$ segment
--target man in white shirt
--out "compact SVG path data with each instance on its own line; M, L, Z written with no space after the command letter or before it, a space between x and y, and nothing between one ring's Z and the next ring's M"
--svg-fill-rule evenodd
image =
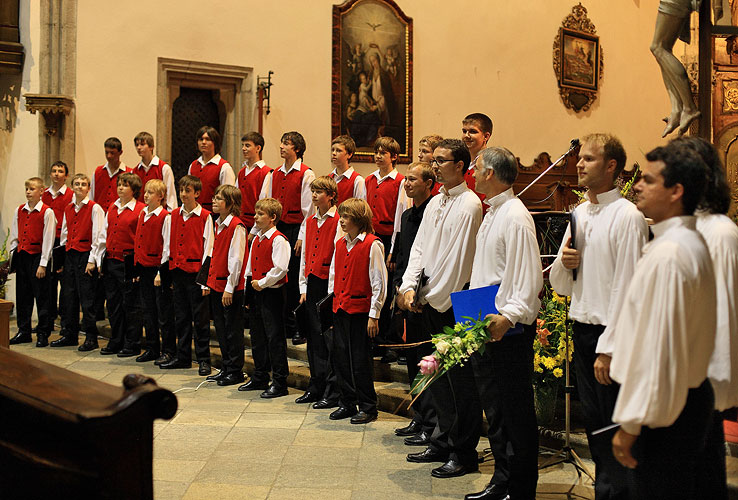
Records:
M449 294L467 287L470 278L475 246L475 237L482 218L481 201L465 184L464 177L470 163L469 151L459 139L446 139L435 148L433 163L437 179L443 186L439 194L428 203L411 250L408 263L399 292L404 295L403 305L422 312L423 328L431 334L441 332L444 326L453 326L455 321ZM442 466L432 470L432 476L441 478L458 476L478 470L477 452L469 443L478 441L481 424L481 410L470 362L462 366L458 365L434 382L429 389L436 405L438 423L432 434L428 448L422 452L409 454L407 458L409 462L446 462ZM414 292L420 282L419 297Z
M475 353L471 359L480 400L489 424L489 438L495 461L495 472L489 484L482 492L466 495L467 500L502 500L509 494L510 498L534 500L537 481L538 434L532 385L533 359L533 340L535 336L535 323L540 306L538 295L543 285L542 270L534 222L527 208L515 195L512 188L518 174L517 159L508 149L491 147L480 151L475 166L476 190L485 196L486 213L476 237L476 247L470 283L470 289L500 285L494 302L499 314L489 314L491 339L482 355Z
M595 498L599 500L623 499L627 497L626 470L612 456L611 443L614 430L596 435L591 433L612 424L611 418L619 387L609 378L609 367L612 354L612 325L621 308L625 290L630 282L636 263L647 240L648 228L642 213L629 201L622 197L614 182L626 165L626 153L619 140L610 134L596 133L583 138L577 165L579 185L587 188L586 200L573 211L576 233L572 238L570 225L567 230L550 274L551 285L559 294L571 296L570 317L573 321L573 366L576 371L576 386L584 415L589 447L596 467Z
M614 456L624 466L632 469L633 489L629 498L660 499L701 499L702 485L698 483L698 460L703 451L714 404L713 390L707 378L707 371L714 345L716 322L716 295L713 268L705 242L695 228L694 211L703 194L707 172L703 161L691 149L671 144L649 152L641 179L635 186L638 209L653 220L654 240L645 246L614 326L614 346L610 377L621 384L612 420L621 425L612 442Z

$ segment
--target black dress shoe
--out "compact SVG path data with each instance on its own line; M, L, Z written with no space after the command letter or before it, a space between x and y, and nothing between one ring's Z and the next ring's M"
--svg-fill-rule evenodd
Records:
M292 337L292 344L295 346L300 345L306 343L306 339L298 330Z
M507 493L507 487L502 485L496 484L490 484L483 490L477 493L473 493L465 495L465 500L504 500L508 498Z
M146 350L144 353L136 357L135 361L138 362L144 362L153 361L157 359L158 359L158 354L151 350Z
M140 354L140 349L127 348L123 348L117 355L117 357L122 358L137 356Z
M396 362L398 358L396 352L392 350L387 350L387 351L380 359L380 363L384 363L387 364L391 363Z
M100 350L100 354L103 355L110 355L117 354L122 349L113 347L112 348L108 345L108 346L104 347Z
M270 399L285 396L289 394L287 388L279 388L275 385L270 385L269 388L260 394L260 397L264 399Z
M78 346L78 338L70 336L63 336L58 339L49 343L50 347Z
M408 437L404 439L404 444L410 446L427 446L430 442L430 437L428 433L422 430L421 432L413 436Z
M221 379L217 381L217 386L228 386L237 384L243 382L244 378L243 373L231 373L226 375Z
M206 361L199 361L198 375L202 376L206 376L210 374L212 371L210 363Z
M359 411L358 413L350 418L350 424L366 424L371 422L377 419L378 415L377 413L368 413L363 411Z
M478 464L474 463L473 465L466 466L452 459L450 459L443 465L432 470L431 475L438 478L448 478L462 476L468 473L476 472L478 469Z
M245 392L245 391L266 390L269 386L268 382L261 383L257 382L253 378L244 384L238 387L238 391Z
M309 403L313 403L319 401L318 395L314 393L307 390L304 394L295 399L295 403L300 404Z
M394 433L398 436L413 436L422 431L422 425L417 420L412 420L407 426L395 429Z
M49 342L48 341L48 335L41 334L37 334L37 338L36 347L44 347L48 346Z
M222 379L226 374L226 372L222 370L219 370L218 373L211 375L207 376L206 379L208 381L217 381Z
M154 361L154 365L159 366L165 363L171 362L170 361L175 358L170 354L168 353L164 353Z
M25 343L31 343L32 341L32 335L29 333L22 333L18 332L14 337L9 340L10 345L15 345Z
M338 403L336 402L325 399L320 399L320 400L316 402L311 406L315 409L327 409L334 408L338 406Z
M182 361L174 357L172 360L166 363L162 363L159 367L161 369L188 369L192 367L192 361Z
M83 344L78 347L78 351L84 352L91 351L98 348L99 346L97 341L95 340L91 340L87 339L89 340L85 340Z
M347 418L354 416L357 412L353 408L339 407L338 409L332 412L329 416L330 420L339 420Z
M407 462L420 463L445 462L448 460L448 454L443 452L437 452L429 447L421 452L408 454L406 458Z

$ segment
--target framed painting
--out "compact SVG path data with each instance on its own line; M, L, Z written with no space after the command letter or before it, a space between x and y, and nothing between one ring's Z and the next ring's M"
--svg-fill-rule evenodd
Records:
M412 22L392 0L349 0L333 7L332 84L332 137L344 134L352 137L358 146L353 161L374 162L373 145L378 136L392 136L400 145L399 161L406 164L412 160L412 41L413 35Z
M560 48L561 67L560 81L561 85L567 87L588 90L597 91L599 82L599 59L599 37L593 34L576 31L561 27L560 32L561 41Z

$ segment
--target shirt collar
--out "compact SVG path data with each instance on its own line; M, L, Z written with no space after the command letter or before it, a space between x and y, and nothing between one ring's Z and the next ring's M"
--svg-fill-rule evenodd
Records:
M289 169L286 169L285 163L281 164L280 170L286 174L295 169L299 169L301 167L302 163L302 159L298 158L290 167Z
M339 174L335 168L332 173L332 174L337 183L338 182L344 178L349 178L353 175L354 171L353 167L349 166L347 170L341 174Z
M110 168L111 168L108 162L104 165L105 170L106 170L111 178L117 174L115 173L121 172L125 172L126 168L125 164L121 161L117 170L111 172Z
M598 194L596 197L597 199L597 203L591 203L598 205L605 205L616 201L622 197L619 188L616 187L606 192ZM587 200L591 202L590 192L584 194Z
M88 195L78 204L76 202L76 197L73 197L72 202L75 206L79 208L83 206L88 204L90 200Z
M30 212L37 211L41 211L41 210L43 206L43 201L39 200L39 202L32 207L31 208L28 201L24 206L24 209L30 213Z
M261 167L265 166L265 161L263 160L259 160L250 165L248 165L246 161L242 162L242 168L248 168L249 170L253 169L257 167L261 168Z
M371 174L374 175L378 181L379 184L388 178L391 178L393 181L399 173L396 168L392 168L394 169L388 174L384 177L380 177L381 175L379 170L376 171Z
M266 238L271 238L271 237L276 231L276 226L273 226L273 227L266 231L267 232L262 233L261 229L258 234L258 235L261 241L262 240Z
M682 227L689 229L696 229L696 216L674 216L651 226L651 229L654 235L654 238L658 238L664 234L669 230L673 228Z
M497 208L505 202L515 197L512 186L510 188L498 194L491 198L485 200L484 203L488 205L491 208Z
M158 216L164 208L161 206L158 207L154 210L150 212L148 210L148 206L147 206L144 208L146 215L153 215Z
M155 155L152 159L149 165L144 165L143 161L140 161L138 165L137 164L137 168L142 168L148 171L148 169L152 166L158 166L160 161L159 157Z
M201 216L202 206L198 203L196 207L190 212L187 212L183 204L181 208L181 213L184 215L189 215L193 214L197 216Z
M347 243L356 243L357 241L361 241L363 242L366 237L367 233L365 232L361 232L363 233L359 233L355 239L351 240L349 234L348 236L348 232L344 237Z
M233 216L234 215L230 214L221 222L216 222L218 223L218 227L222 229L223 228L228 226L233 218Z
M65 184L64 183L58 191L54 191L52 186L51 186L45 190L49 192L54 200L59 194L63 195L65 194L67 189L67 185Z
M313 218L320 220L329 217L333 218L336 214L337 210L335 206L331 206L326 212L323 216L319 216L317 209L316 210L314 216L313 214Z
M457 196L469 190L469 189L465 182L461 182L460 184L454 187L449 190L448 191L444 185L440 189L441 193L447 196Z
M137 202L137 198L133 198L123 206L121 206L120 198L115 201L115 206L120 209L128 209L132 210L134 209Z
M202 156L199 157L198 160L202 166L204 166L211 163L216 164L220 163L221 158L220 154L217 154L206 163L204 161Z

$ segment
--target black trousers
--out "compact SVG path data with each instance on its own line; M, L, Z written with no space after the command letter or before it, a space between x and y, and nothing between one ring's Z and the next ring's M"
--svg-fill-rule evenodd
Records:
M377 414L377 396L374 388L373 377L373 363L371 345L371 339L367 333L368 319L368 313L358 314L349 314L340 308L334 316L333 352L339 390L339 405L344 408L355 409L370 414Z
M108 346L111 350L121 348L136 350L140 350L140 343L142 331L142 314L140 298L139 284L125 275L125 262L110 258L105 258L103 265L104 269L103 276L105 285L108 314L111 330L111 338Z
M174 310L174 320L178 341L177 340L176 358L182 362L192 362L192 353L193 333L197 361L210 362L210 351L209 347L210 329L208 299L202 295L202 286L195 282L197 273L188 273L176 268L171 271L174 302L178 305Z
M417 398L413 405L414 411L413 420L417 421L422 427L422 430L431 435L437 423L437 417L432 395L430 390L424 390ZM422 314L409 311L404 313L405 319L406 343L410 344L431 339L430 332L423 330ZM407 361L407 368L409 381L411 384L419 372L419 368L418 364L423 357L432 354L434 349L432 343L427 343L419 346L403 349L402 352L406 355Z
M614 430L593 436L592 432L612 424L612 417L619 390L619 384L601 385L594 377L594 363L598 355L595 351L598 340L605 328L604 326L575 322L572 327L574 344L573 365L575 370L577 390L585 420L585 426L590 450L595 466L596 477L595 486L595 496L597 500L615 500L628 498L627 471L614 457L612 451L612 439L616 431Z
M223 292L210 291L210 302L213 320L222 356L222 371L227 374L242 374L244 363L244 311L243 307L244 295L244 290L233 291L232 304L226 307L222 303Z
M60 316L62 329L62 334L67 334L64 332L66 323L65 317L67 309L64 304L65 297L64 290L65 284L63 278L63 272L52 272L52 267L56 267L56 263L54 266L48 266L47 269L49 288L49 313L51 318L52 324L57 316ZM60 237L55 237L54 248L59 246Z
M392 310L392 306L395 300L395 287L391 285L394 279L394 272L388 271L387 283L389 284L387 288L387 294L382 308L380 312L378 334L373 340L374 352L375 355L383 355L387 352L387 347L381 347L382 344L394 344L402 342L401 333L397 331L396 326L400 321L394 321ZM390 251L391 245L392 235L379 235L375 235L380 239L384 247L384 254L385 260Z
M430 447L435 451L448 453L450 458L466 466L476 466L478 459L476 448L481 430L481 408L471 363L465 363L464 366L458 365L451 369L443 376L439 378L429 387L435 406L438 422L431 435ZM444 312L439 312L427 304L423 308L422 314L423 328L427 335L441 332L444 326L454 327L455 321L452 307Z
M725 441L724 432L724 420L729 417L733 419L734 412L726 411L731 415L727 416L722 412L715 410L711 417L703 455L698 460L698 490L705 499L728 500Z
M490 483L506 485L511 498L523 500L535 500L538 471L538 433L532 384L534 325L525 325L523 333L504 337L500 341L487 344L484 354L475 353L471 359L481 403L489 425L489 438L492 452L495 459L495 470Z
M147 267L143 266L138 267L140 293L144 316L145 349L157 353L167 353L173 356L176 354L176 340L174 334L174 318L171 281L171 276L167 265ZM155 279L158 272L160 274L161 286L155 286Z
M14 258L16 262L16 280L17 323L19 333L31 335L31 324L34 302L35 300L38 319L37 334L48 337L52 329L53 319L49 313L49 279L50 267L46 267L46 276L40 280L35 275L40 264L41 254L30 254L24 251L16 251Z
M703 455L710 421L713 416L714 396L710 382L706 380L697 388L689 389L686 405L672 426L652 429L644 426L633 448L633 456L638 462L638 467L627 472L632 479L632 490L630 498L641 500L688 500L713 498L704 496L703 485L698 483L698 461Z
M62 281L62 293L64 298L63 303L66 308L63 323L63 329L66 330L66 335L74 339L78 338L80 327L80 307L82 312L82 329L85 333L88 340L97 342L98 332L96 324L95 304L96 294L96 287L98 280L98 273L96 269L91 276L85 272L90 252L81 252L69 249L66 253Z
M268 383L270 370L272 375L272 384L279 389L287 388L288 364L286 351L285 328L285 293L284 286L276 288L269 288L253 292L253 304L250 310L250 331L252 347L252 356L254 360L255 370L252 378L257 384Z
M299 278L300 256L295 254L295 247L299 234L300 224L289 224L279 221L276 228L285 235L289 242L291 251L287 276L288 282L283 286L285 295L285 335L290 338L298 331L302 332L301 326L307 324L303 307L299 309L296 316L293 312L299 304L300 293L299 288Z
M319 278L311 273L307 278L306 300L304 306L306 310L307 327L306 332L307 350L310 372L310 380L307 390L329 400L333 401L338 399L338 393L332 368L329 350L324 332L324 325L328 326L332 318L326 318L333 315L329 312L321 314L316 303L327 296L328 280Z

